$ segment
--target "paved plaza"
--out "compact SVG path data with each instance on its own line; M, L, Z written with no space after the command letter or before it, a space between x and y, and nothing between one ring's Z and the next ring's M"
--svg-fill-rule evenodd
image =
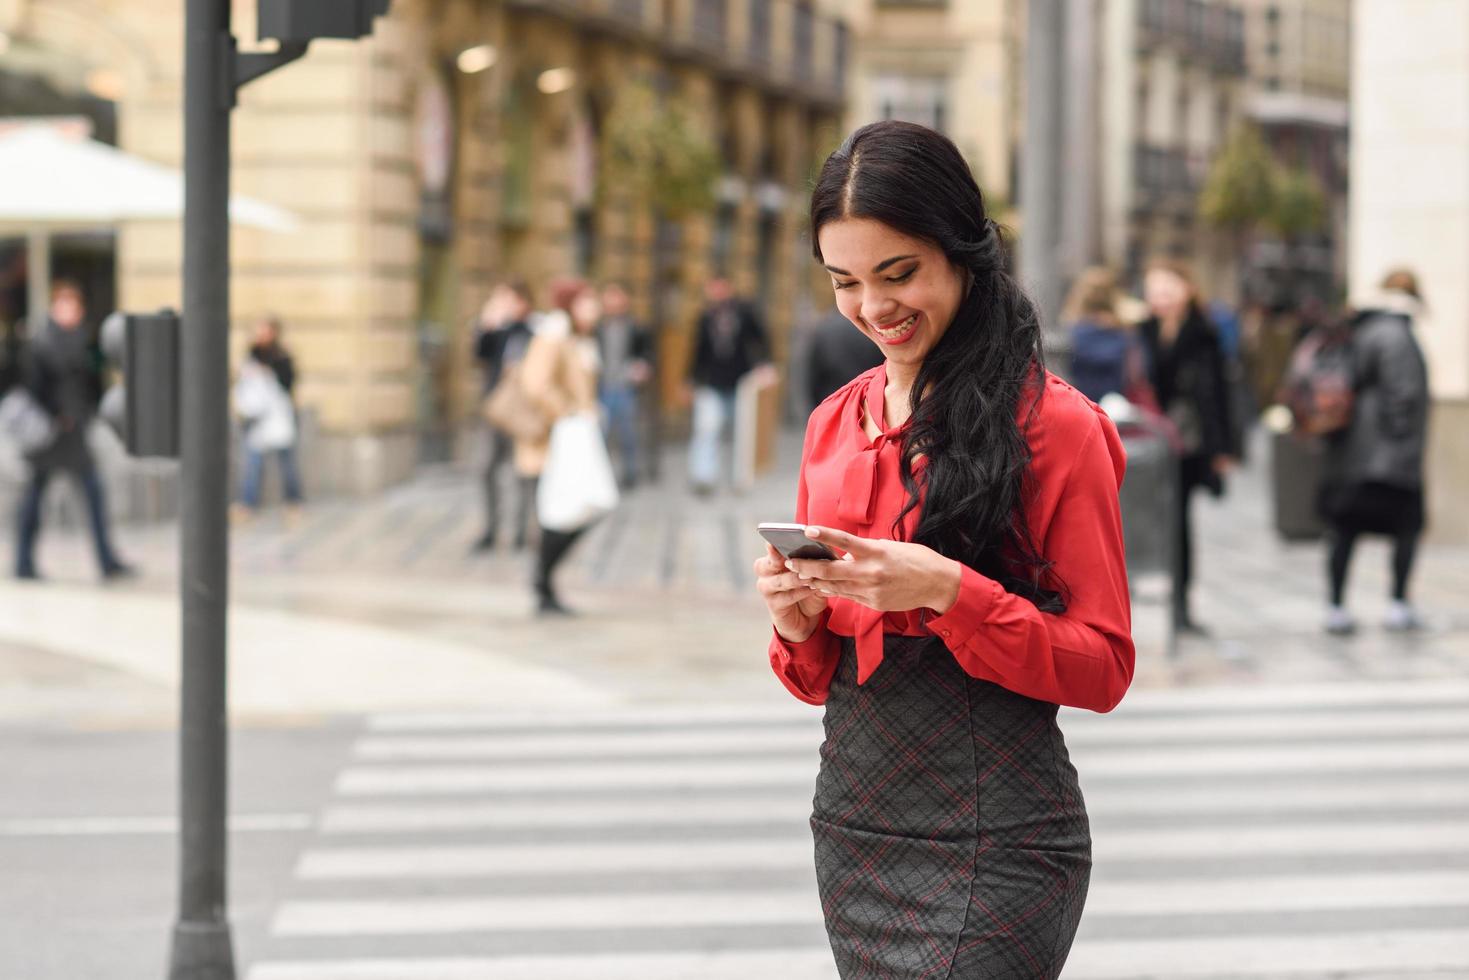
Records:
M762 609L749 584L757 521L790 518L795 444L786 442L781 467L748 492L697 499L682 494L676 453L664 465L665 485L640 488L581 545L564 581L579 618L545 623L532 617L526 555L470 556L481 514L474 474L447 466L373 499L314 502L298 525L270 514L233 532L231 921L244 980L717 980L762 975L778 980L835 980L813 883L808 817L821 714L792 700L767 671ZM1282 544L1272 533L1261 463L1237 475L1225 500L1200 502L1198 614L1212 632L1166 653L1165 586L1154 573L1135 576L1139 671L1133 691L1112 716L1064 711L1063 724L1092 814L1096 864L1086 918L1065 976L1082 980L1271 978L1409 980L1469 976L1469 553L1428 545L1416 583L1431 629L1407 637L1383 632L1387 551L1371 542L1358 554L1352 592L1364 629L1345 641L1321 633L1321 546ZM94 582L88 542L74 530L50 530L41 551L46 584L0 582L0 744L13 774L0 807L0 975L59 980L162 976L174 899L177 657L176 528L157 525L120 528L121 547L145 569L139 581L105 589Z

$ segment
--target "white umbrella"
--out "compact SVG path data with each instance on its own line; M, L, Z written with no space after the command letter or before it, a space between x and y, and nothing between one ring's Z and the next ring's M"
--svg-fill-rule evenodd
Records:
M0 233L26 234L30 244L30 306L33 324L44 318L49 287L49 234L55 231L104 227L135 220L178 220L183 214L184 184L182 173L90 139L67 138L48 126L23 126L0 138ZM291 212L260 201L232 195L229 210L232 223L284 233L299 226Z

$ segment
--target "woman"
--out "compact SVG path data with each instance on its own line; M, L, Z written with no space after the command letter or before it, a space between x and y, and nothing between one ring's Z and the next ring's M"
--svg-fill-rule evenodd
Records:
M1159 405L1177 429L1179 452L1174 514L1174 531L1178 540L1172 587L1175 622L1184 632L1203 633L1202 627L1192 618L1189 601L1193 564L1191 497L1202 486L1218 497L1224 492L1223 480L1237 457L1223 353L1217 334L1204 312L1190 268L1175 259L1159 258L1148 263L1144 281L1144 296L1151 315L1139 326L1152 386Z
M816 257L830 273L839 310L883 352L885 361L825 399L808 421L795 510L808 535L845 553L839 561L785 561L771 548L754 566L775 629L769 652L774 671L796 698L825 706L826 733L812 819L817 869L828 934L843 978L1057 977L1082 913L1091 863L1086 809L1056 721L1058 703L1109 711L1131 681L1134 655L1117 496L1125 458L1114 427L1092 403L1043 369L1037 312L1003 267L1003 244L964 159L948 138L920 126L890 121L859 128L824 164L810 205Z
M1320 509L1329 526L1329 564L1330 600L1325 627L1332 634L1350 634L1357 626L1344 601L1348 568L1356 539L1363 533L1388 535L1392 540L1392 599L1385 625L1389 630L1413 630L1424 624L1407 597L1408 583L1425 520L1423 485L1429 390L1424 357L1411 328L1423 310L1417 277L1408 270L1395 270L1382 281L1380 294L1358 303L1351 343L1354 398L1351 424L1329 440L1326 474L1320 497Z
M1109 269L1093 267L1082 272L1071 289L1062 317L1070 332L1072 345L1069 377L1073 385L1090 399L1098 403L1108 394L1115 393L1149 402L1144 356L1136 334L1120 315L1118 309L1119 296L1115 278Z
M572 414L597 411L599 360L594 330L601 311L598 302L586 284L578 280L565 280L552 285L553 310L544 317L526 352L520 375L527 400L551 422ZM542 527L534 581L538 612L543 616L568 615L572 612L560 602L553 585L553 574L585 529L561 530ZM545 468L550 434L545 439L516 444L516 463L519 473L539 476Z

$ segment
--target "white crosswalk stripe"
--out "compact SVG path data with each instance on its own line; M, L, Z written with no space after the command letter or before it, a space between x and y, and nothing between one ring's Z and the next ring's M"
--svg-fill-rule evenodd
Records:
M821 732L818 713L796 706L627 708L518 717L420 713L370 718L296 867L296 889L273 915L265 958L248 970L248 980L621 980L715 980L767 976L775 980L836 980L822 925L807 824ZM1089 801L1096 859L1085 919L1064 976L1078 980L1469 975L1469 686L1396 684L1268 691L1148 692L1107 717L1066 711L1062 722Z

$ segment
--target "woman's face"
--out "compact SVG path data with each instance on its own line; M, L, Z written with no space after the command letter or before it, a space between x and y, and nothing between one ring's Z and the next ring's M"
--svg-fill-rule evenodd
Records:
M1152 313L1161 319L1173 319L1183 316L1192 295L1187 282L1176 274L1165 269L1153 269L1146 274L1144 282L1144 293L1146 302Z
M579 333L587 334L593 331L601 314L600 304L595 295L588 291L579 295L572 303L570 309L570 315L574 326Z
M966 291L967 277L953 266L938 246L908 236L880 222L862 218L848 218L825 224L817 237L825 269L830 271L838 310L881 349L889 362L917 368L949 328Z

